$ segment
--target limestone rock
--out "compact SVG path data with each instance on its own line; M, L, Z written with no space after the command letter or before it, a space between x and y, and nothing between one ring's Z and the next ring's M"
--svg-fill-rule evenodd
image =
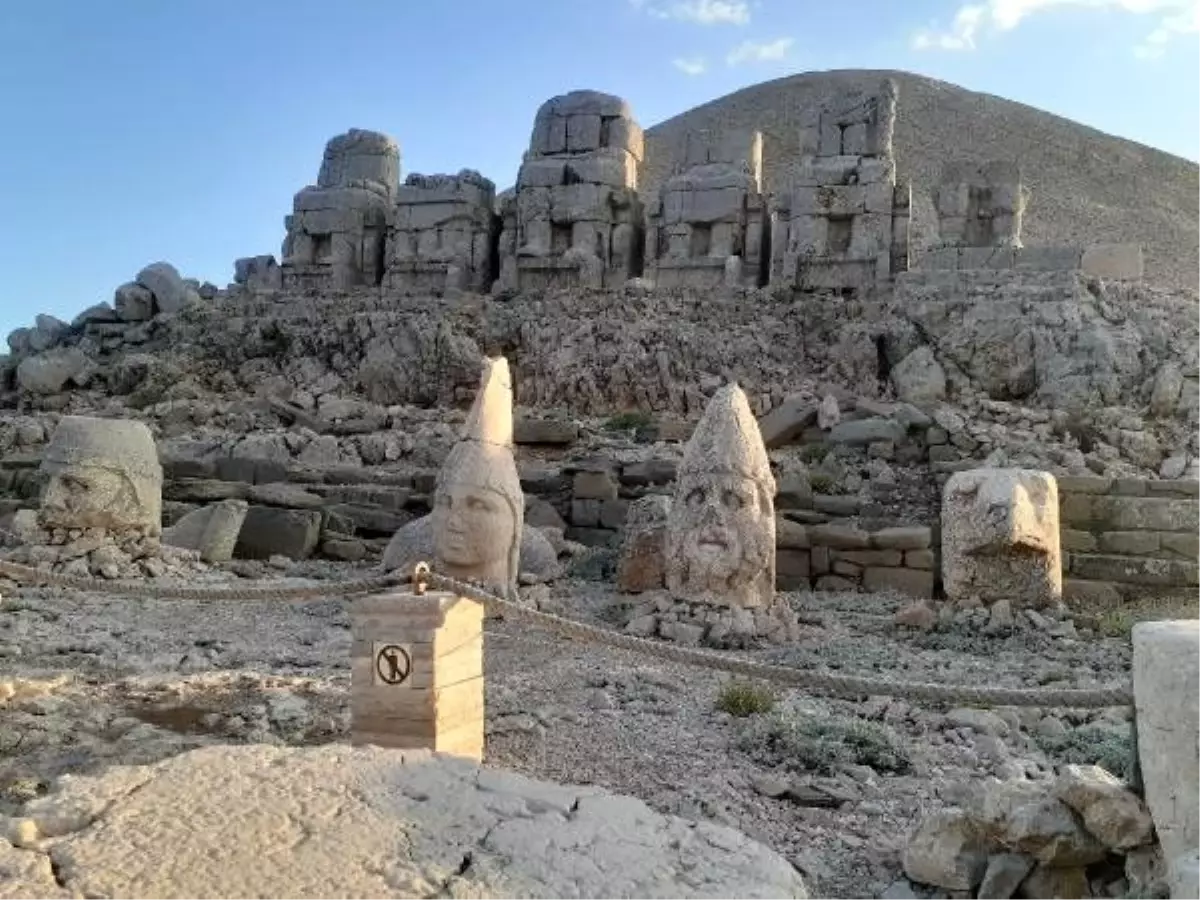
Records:
M70 382L81 387L88 383L95 372L95 364L77 347L55 349L22 359L16 370L17 383L24 389L34 394L47 395L60 393Z
M988 603L1007 598L1015 605L1047 606L1058 602L1062 593L1062 572L1057 485L1052 474L1022 469L975 469L953 474L944 487L942 513L942 560L944 589L948 598L957 600L974 595Z
M831 393L827 393L818 405L816 423L818 428L827 432L841 421L841 411L837 397Z
M957 808L946 808L926 815L909 841L903 855L903 868L906 876L913 881L959 891L969 891L982 881L988 862L987 845L964 811Z
M106 302L100 302L89 307L79 313L71 322L71 329L84 329L88 324L99 323L109 323L117 321L117 316L112 306Z
M1184 380L1182 370L1176 362L1167 362L1159 370L1154 379L1150 401L1150 410L1152 415L1163 418L1173 415L1183 388Z
M903 401L921 406L934 404L944 400L946 396L946 378L945 373L929 346L922 345L903 358L891 371L890 376L896 389L896 395Z
M201 748L146 767L116 767L99 776L74 778L26 806L25 815L40 832L60 835L44 852L72 895L141 897L164 896L412 897L445 893L455 896L715 896L808 897L800 876L782 857L730 828L658 815L639 801L592 788L562 786L476 765L464 759L418 751L336 745L299 749L254 746ZM0 895L10 896L26 871L45 881L36 860L11 874L7 864L0 872ZM152 846L171 846L170 854L146 853ZM44 884L52 897L59 893L52 881Z
M267 559L278 554L296 560L308 558L316 547L320 536L322 513L316 510L296 510L257 505L250 505L240 528L234 553L238 558Z
M758 425L765 447L772 449L786 445L817 420L818 409L811 399L800 396L786 398L759 420Z
M1148 843L1153 837L1153 822L1144 802L1117 778L1098 766L1065 765L1060 772L1056 787L1057 796L1080 815L1087 830L1111 849L1125 851Z
M648 495L635 501L630 505L625 522L623 539L617 572L617 583L619 591L635 593L663 588L665 583L665 546L667 522L670 514L671 498L661 495Z
M1085 830L1070 808L1055 797L1043 784L1020 780L986 783L976 798L970 812L974 821L990 839L1011 850L1027 854L1048 866L1084 866L1103 859L1107 849Z
M187 514L172 526L163 530L162 543L197 551L204 562L212 563L229 561L233 556L249 506L244 500L226 499Z
M1014 896L1019 886L1035 866L1035 861L1030 857L1023 854L1002 853L993 855L989 858L987 867L977 893L978 898L1009 898Z
M1086 898L1091 896L1086 868L1076 866L1059 866L1039 865L1025 880L1020 886L1017 896L1031 900L1042 900L1042 898Z
M1133 656L1133 676L1140 765L1145 795L1167 864L1173 897L1187 897L1191 884L1184 884L1196 871L1192 862L1200 839L1200 812L1196 798L1200 795L1200 761L1196 738L1200 729L1195 688L1200 677L1200 623L1196 620L1140 622L1132 630Z
M385 571L399 569L407 571L418 561L434 561L433 516L427 515L411 521L400 528L388 543L383 555L381 566ZM561 576L562 570L552 544L536 525L522 528L519 572L539 582L552 580Z
M149 320L154 314L154 296L150 289L136 282L129 282L119 286L116 290L113 303L117 317L123 322L139 322Z
M147 266L138 273L134 281L151 292L155 301L155 307L158 312L173 313L183 308L188 302L192 293L174 266L166 262L156 262Z

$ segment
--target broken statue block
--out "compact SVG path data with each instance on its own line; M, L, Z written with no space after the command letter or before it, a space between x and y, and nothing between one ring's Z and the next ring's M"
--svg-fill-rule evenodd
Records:
M1038 608L1059 603L1062 595L1062 570L1057 483L1051 474L1035 470L982 468L956 473L945 484L942 509L942 555L943 583L947 597L953 601L975 596L987 604L1007 598L1016 608L1032 606Z

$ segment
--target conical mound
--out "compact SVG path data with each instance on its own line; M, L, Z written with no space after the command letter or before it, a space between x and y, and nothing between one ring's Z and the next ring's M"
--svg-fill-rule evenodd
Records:
M766 451L757 422L751 410L744 391L734 382L721 388L711 399L686 448L679 475L704 475L723 474L744 477L761 483L774 493L775 485Z
M513 396L511 376L507 360L502 356L485 361L481 376L480 387L468 416L462 432L462 439L511 448L513 440Z

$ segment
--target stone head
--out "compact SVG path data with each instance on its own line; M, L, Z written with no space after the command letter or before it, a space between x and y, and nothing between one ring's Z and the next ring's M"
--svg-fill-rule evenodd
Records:
M1020 605L1054 603L1061 594L1061 556L1057 483L1050 473L1023 469L984 469L955 473L945 485L942 513L942 554L943 582L947 596L953 600L973 595L985 600L1009 599Z
M1023 550L1044 553L1054 552L1059 542L1057 485L1050 473L1019 469L977 469L955 474L946 484L944 505L955 521L955 530L962 552L975 556L1002 555Z
M161 504L162 470L158 462L156 445L148 428L142 422L69 416L62 419L44 453L41 468L46 480L38 516L41 526L49 528L99 528L112 532L136 531L148 535L158 535L161 531Z
M769 605L773 596L775 561L775 525L773 501L776 487L758 427L741 388L729 384L712 398L684 453L667 527L667 586L674 594L715 604L752 607Z
M460 440L451 451L440 472L435 490L433 515L435 561L451 576L481 581L507 595L516 589L524 504L519 478L512 452L512 391L507 362L501 358L486 362L480 388Z

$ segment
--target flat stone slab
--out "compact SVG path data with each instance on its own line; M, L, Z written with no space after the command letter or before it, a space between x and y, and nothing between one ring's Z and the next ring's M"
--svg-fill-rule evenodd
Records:
M0 844L0 897L429 897L808 897L800 874L779 855L731 828L657 814L640 801L594 788L562 786L476 765L463 759L415 751L333 745L305 749L252 745L201 748L149 766L117 767L95 777L62 778L51 793L26 805L23 819L10 820Z

